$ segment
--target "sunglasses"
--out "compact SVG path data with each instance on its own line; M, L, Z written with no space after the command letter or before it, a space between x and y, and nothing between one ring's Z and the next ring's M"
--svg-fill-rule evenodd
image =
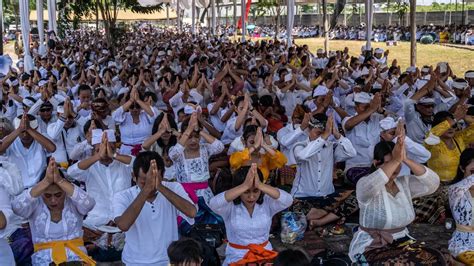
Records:
M40 109L39 112L50 112L53 110L51 109Z

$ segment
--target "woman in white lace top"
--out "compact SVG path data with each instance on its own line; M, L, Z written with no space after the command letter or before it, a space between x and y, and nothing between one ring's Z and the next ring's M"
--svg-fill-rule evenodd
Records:
M406 227L413 222L415 215L412 202L413 198L425 196L435 192L439 185L439 178L437 174L428 168L407 158L404 144L405 135L403 131L399 137L397 143L383 141L376 145L374 151L374 164L372 168L372 173L360 179L357 184L356 193L360 210L360 229L355 233L350 246L349 255L352 261L360 263L368 262L370 265L379 263L383 263L387 261L403 263L420 263L424 262L420 253L428 254L431 258L435 257L439 261L443 262L444 260L438 251L426 248L417 248L412 251L400 248L399 244L412 240ZM398 176L402 163L408 166L414 175Z
M63 262L82 261L91 264L95 263L86 254L82 237L83 233L82 227L83 223L83 217L94 207L95 203L94 199L88 195L85 191L67 181L62 173L58 169L54 158L51 158L50 162L46 171L43 175L41 181L31 188L26 190L13 200L12 205L14 213L28 220L30 225L35 252L32 257L32 261L33 265L49 265L52 261L58 265Z
M474 149L470 148L463 151L460 158L460 164L458 168L457 180L462 180L449 187L449 201L453 217L456 222L456 230L449 242L449 249L452 255L456 257L460 261L468 265L474 265L474 213L473 209L474 203Z
M182 134L177 144L169 150L169 155L175 168L176 177L177 181L181 183L183 187L193 201L199 205L199 211L195 219L196 223L215 223L222 220L217 216L207 207L210 199L214 196L208 185L208 181L210 177L209 166L209 160L210 156L223 152L224 146L222 142L201 129L197 117L198 113L193 113L188 121L184 121L182 125ZM201 137L208 143L200 143Z

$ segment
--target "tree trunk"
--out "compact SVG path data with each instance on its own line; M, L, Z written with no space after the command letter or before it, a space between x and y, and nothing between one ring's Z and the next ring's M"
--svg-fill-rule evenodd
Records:
M410 0L410 30L411 34L410 41L411 45L410 46L410 62L411 66L416 66L416 0Z
M4 19L0 18L0 55L3 55L3 20ZM3 18L3 13L1 15ZM1 1L3 0L0 0Z
M99 8L98 1L100 0L96 0L96 32L97 36L99 32Z

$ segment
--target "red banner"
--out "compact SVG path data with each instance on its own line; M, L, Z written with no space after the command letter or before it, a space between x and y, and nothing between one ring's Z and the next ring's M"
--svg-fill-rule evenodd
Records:
M248 19L248 15L250 11L251 5L251 1L253 0L247 0L246 5L245 16L245 20L247 23ZM237 27L239 29L243 28L242 27L242 15L238 22Z

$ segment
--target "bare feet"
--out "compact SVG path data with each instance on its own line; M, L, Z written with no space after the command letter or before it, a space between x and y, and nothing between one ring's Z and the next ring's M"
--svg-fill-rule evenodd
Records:
M323 209L320 209L312 208L308 213L306 216L308 220L315 220L320 219L325 216L328 215L328 212Z

